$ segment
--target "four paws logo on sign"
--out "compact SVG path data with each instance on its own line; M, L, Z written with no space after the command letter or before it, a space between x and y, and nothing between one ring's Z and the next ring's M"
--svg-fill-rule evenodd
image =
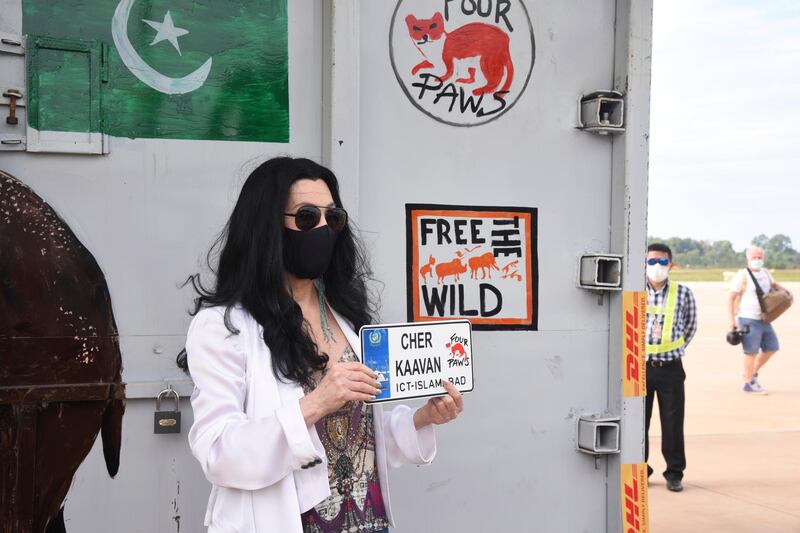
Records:
M395 8L390 31L390 55L395 74L405 94L416 107L434 119L454 126L474 126L496 119L511 108L528 85L534 61L534 36L527 10L522 0L400 0Z
M464 347L469 347L469 339L453 334L450 338L448 343L445 344L445 348L448 349L449 353L447 361L450 368L457 366L469 366L470 364L469 357Z

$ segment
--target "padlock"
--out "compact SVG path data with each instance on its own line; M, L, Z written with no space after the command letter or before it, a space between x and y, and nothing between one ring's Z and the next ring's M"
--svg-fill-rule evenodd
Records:
M181 429L181 416L179 403L180 398L177 392L170 387L161 391L157 397L156 402L156 411L154 414L154 433L159 434L180 433ZM172 395L175 400L175 407L174 411L161 411L161 399L166 395Z

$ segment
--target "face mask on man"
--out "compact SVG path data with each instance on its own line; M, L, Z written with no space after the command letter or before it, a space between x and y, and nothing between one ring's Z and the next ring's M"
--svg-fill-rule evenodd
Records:
M762 268L763 268L764 263L763 259L752 259L754 260L750 260L750 267L753 269L758 270Z
M669 268L670 267L658 264L653 265L646 265L646 274L649 279L654 282L659 283L665 280L669 277Z
M307 231L300 231L284 228L284 263L287 271L298 278L315 279L323 275L327 270L331 260L338 233L327 224Z

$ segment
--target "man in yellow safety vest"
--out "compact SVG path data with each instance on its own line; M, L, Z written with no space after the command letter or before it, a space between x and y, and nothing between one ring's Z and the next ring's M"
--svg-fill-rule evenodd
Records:
M685 374L682 363L682 357L697 328L696 303L691 290L685 286L669 280L669 273L673 266L671 249L663 244L656 243L649 245L646 262L648 304L647 308L646 423L645 460L649 458L649 427L656 395L658 399L662 436L662 451L667 467L663 474L667 482L667 488L676 493L683 489L682 480L686 464L684 438ZM648 476L654 471L648 464Z

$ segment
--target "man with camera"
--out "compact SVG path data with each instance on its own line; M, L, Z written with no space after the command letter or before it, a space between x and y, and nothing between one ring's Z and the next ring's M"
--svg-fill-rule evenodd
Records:
M729 306L730 327L732 332L741 332L741 338L744 354L744 392L752 394L766 394L767 392L758 381L758 372L780 348L778 338L765 312L764 295L773 290L786 291L791 301L791 296L786 289L777 283L767 269L764 268L764 250L756 246L749 246L746 251L748 267L737 272L730 281L729 292Z
M696 303L692 292L688 287L669 280L669 273L672 268L672 252L666 244L653 243L648 248L646 263L648 304L647 309L646 384L647 382L645 460L649 457L649 428L656 394L658 398L662 435L662 451L667 467L663 474L667 482L667 489L674 492L683 491L682 480L686 464L684 439L685 377L682 361L687 346L692 339L697 329ZM648 477L654 471L648 464Z

